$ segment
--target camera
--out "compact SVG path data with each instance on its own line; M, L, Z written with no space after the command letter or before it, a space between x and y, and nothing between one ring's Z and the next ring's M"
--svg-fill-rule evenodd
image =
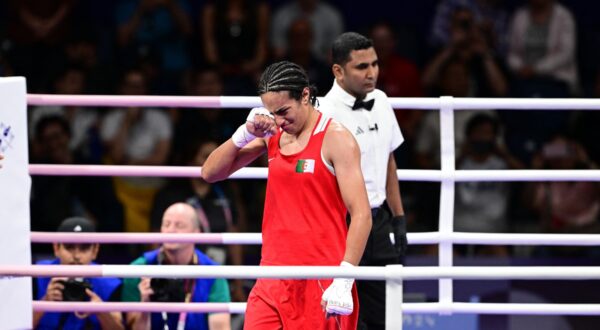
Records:
M63 284L64 288L62 292L63 296L63 301L88 301L90 296L86 293L86 289L92 290L92 285L88 282L74 279L70 279L65 281L60 281L61 284Z
M175 279L155 278L151 278L150 285L154 293L150 296L150 300L154 302L184 302L185 300L184 279Z

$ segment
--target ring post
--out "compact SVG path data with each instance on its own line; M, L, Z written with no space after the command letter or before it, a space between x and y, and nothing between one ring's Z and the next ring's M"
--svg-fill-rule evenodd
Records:
M386 325L385 330L401 330L403 321L402 305L403 301L403 292L402 277L403 265L387 265L385 270L386 274L386 316L385 323Z
M440 241L439 246L439 267L453 267L453 243L450 238L453 232L455 188L455 155L453 98L448 96L442 96L440 99L440 138L442 179L440 197L439 222ZM445 306L453 302L453 284L452 279L439 279L439 299L440 305ZM442 311L440 314L449 315L448 311Z
M0 266L14 265L21 266L31 265L30 240L30 222L29 205L31 181L27 167L29 162L28 153L27 111L26 96L26 80L22 77L0 78L0 144L0 152L5 158L1 161L0 178L0 232ZM32 327L32 278L26 277L0 276L0 323L0 329L27 329Z

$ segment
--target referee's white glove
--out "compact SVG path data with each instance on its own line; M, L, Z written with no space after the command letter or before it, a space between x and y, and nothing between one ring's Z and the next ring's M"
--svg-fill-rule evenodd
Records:
M252 109L247 117L246 122L237 129L232 136L232 141L238 148L242 148L253 140L258 137L271 137L275 131L275 127L274 116L266 109L262 107Z
M353 303L352 290L354 279L350 278L335 278L329 287L323 292L321 305L324 306L327 314L350 315L353 310ZM353 267L355 266L343 260L339 266L346 267Z

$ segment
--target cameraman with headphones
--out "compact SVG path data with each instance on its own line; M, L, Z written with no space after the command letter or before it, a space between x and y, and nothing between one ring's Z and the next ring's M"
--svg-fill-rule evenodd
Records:
M156 279L145 278L139 279L129 278L124 279L122 297L123 301L162 302L231 302L228 282L224 279ZM172 329L197 329L204 330L227 329L231 328L230 314L226 313L159 313L131 312L126 315L127 326L133 329ZM132 265L218 265L195 247L193 243L165 243L158 249L147 252L133 262ZM175 203L167 208L163 215L161 227L161 233L200 233L199 217L193 207L185 203Z
M93 302L112 301L119 301L121 280L116 278L91 278L87 279L79 278L74 279L61 277L47 278L40 277L34 283L34 295L37 300L54 301L89 301ZM49 313L34 311L33 316L33 329L123 329L121 312L85 313L75 312ZM56 259L50 260L44 260L36 263L42 265L93 265L99 249L99 244L84 244L54 243L53 248ZM95 232L95 224L88 219L80 217L72 217L64 220L58 228L57 232Z

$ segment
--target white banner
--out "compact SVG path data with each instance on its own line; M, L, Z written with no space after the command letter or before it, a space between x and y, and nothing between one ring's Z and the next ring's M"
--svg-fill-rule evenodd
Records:
M28 171L28 145L26 91L26 83L24 77L12 77L8 78L0 78L0 152L5 158L1 160L0 177L0 265L31 265L30 238L30 222L29 205L31 181ZM32 325L32 283L31 278L0 277L0 329L30 329Z

